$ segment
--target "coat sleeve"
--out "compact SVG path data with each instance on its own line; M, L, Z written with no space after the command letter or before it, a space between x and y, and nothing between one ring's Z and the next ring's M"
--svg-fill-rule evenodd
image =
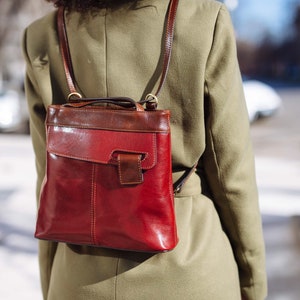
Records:
M240 282L243 299L252 300L261 300L266 298L266 288L265 255L260 213L258 205L258 194L255 176L254 161L249 131L249 122L244 97L241 78L237 60L235 36L228 11L222 5L215 26L214 37L206 68L205 88L206 92L206 148L203 158L203 163L211 194L225 231L231 243L239 269Z
M30 117L30 133L35 154L35 158L37 174L37 183L36 187L37 203L38 203L40 189L45 172L46 135L44 122L45 122L46 111L36 78L28 50L27 46L28 42L27 33L26 29L23 39L23 54L26 64L25 90ZM52 242L40 241L39 244L39 259L41 283L44 299L46 299L50 280L52 264L56 249L57 244Z

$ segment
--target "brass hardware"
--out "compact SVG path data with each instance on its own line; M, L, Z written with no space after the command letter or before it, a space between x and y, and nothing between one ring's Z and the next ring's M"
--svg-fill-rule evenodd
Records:
M150 93L151 94L148 94L145 98L146 101L149 102L155 103L158 104L158 97Z
M83 98L81 97L83 96L79 93L77 92L73 92L69 94L67 98L68 101L72 101L73 99L73 101L79 99ZM74 99L75 98L77 99Z

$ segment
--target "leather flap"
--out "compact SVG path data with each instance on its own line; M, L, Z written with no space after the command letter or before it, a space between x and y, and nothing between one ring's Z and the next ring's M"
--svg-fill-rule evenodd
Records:
M156 133L134 132L124 132L104 130L97 130L82 128L77 128L57 126L47 126L47 151L56 155L75 159L100 163L107 164L118 164L118 155L120 154L133 153L141 155L141 169L150 169L155 166L157 160L156 137Z

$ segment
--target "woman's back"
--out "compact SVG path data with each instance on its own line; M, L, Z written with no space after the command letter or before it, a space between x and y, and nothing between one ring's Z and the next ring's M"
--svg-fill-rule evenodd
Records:
M40 244L40 262L44 295L46 299L136 299L140 300L155 299L211 299L233 300L240 299L240 285L247 299L264 299L265 291L264 256L251 148L249 141L249 126L236 57L234 36L228 12L220 3L208 0L188 0L179 2L171 61L166 83L160 96L159 108L171 109L172 149L174 179L185 169L190 167L200 158L198 173L193 175L175 201L180 243L174 250L168 253L152 255L44 242ZM165 18L169 0L146 0L125 4L115 8L83 13L71 12L66 15L68 35L75 76L80 91L88 97L125 96L138 100L156 89L161 71ZM26 32L24 42L24 51L27 62L27 95L31 117L31 132L37 159L38 191L45 172L45 137L44 126L45 106L54 103L64 103L68 91L58 44L56 26L56 13L54 12L29 27Z

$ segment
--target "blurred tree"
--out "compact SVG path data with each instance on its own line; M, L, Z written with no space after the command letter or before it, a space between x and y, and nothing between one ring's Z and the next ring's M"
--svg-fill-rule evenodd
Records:
M278 47L278 56L282 57L282 59L286 65L286 74L284 74L293 80L293 81L297 81L300 82L300 54L299 56L300 50L300 7L299 5L296 11L293 25L294 33L292 37L288 39L288 40Z
M13 1L6 1L2 0L1 2L0 0L0 8L1 6L0 13L0 46L1 48L5 40L6 36L10 30L11 25L9 21L15 14L18 10L21 10L26 2L21 0Z
M296 31L296 35L300 36L300 5L297 9L296 15L295 19L294 24Z
M257 68L256 61L256 47L254 44L247 41L241 40L237 40L238 56L240 67L242 73L248 76L253 76L255 73Z
M45 1L29 0L23 1L25 0L0 0L0 88L3 81L7 82L11 85L20 85L24 72L20 72L23 68L24 65L21 50L21 41L23 32L26 26L35 19L43 15L47 12L51 10L51 6Z
M239 41L238 42L238 55L242 73L247 76L288 81L300 84L300 5L296 9L293 22L291 23L293 28L292 29L293 34L290 34L278 44L274 41L270 35L266 34L265 37L259 45L255 45Z

